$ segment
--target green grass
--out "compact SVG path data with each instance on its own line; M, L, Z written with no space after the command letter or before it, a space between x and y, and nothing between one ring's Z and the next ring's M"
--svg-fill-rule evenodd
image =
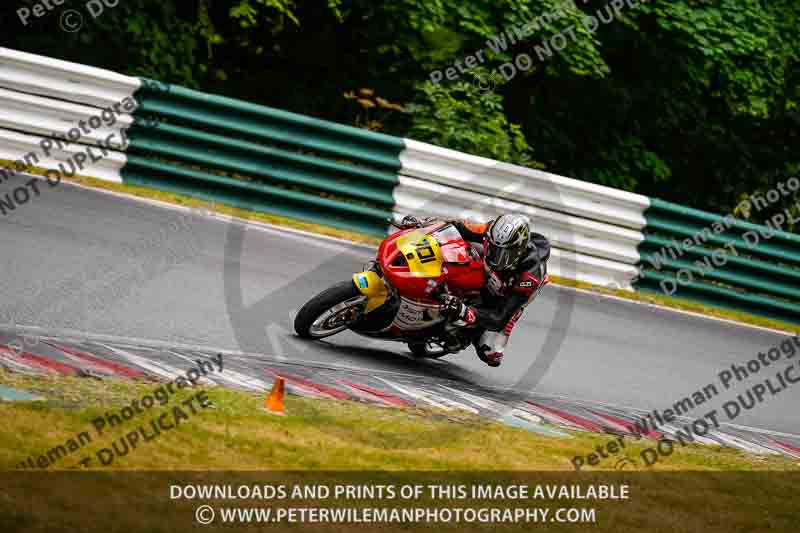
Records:
M40 394L45 401L0 404L0 469L11 469L30 456L36 457L84 431L92 435L92 442L62 458L46 470L29 469L6 473L0 492L0 531L50 532L54 531L113 532L143 531L165 533L194 530L194 511L202 504L242 508L312 507L333 509L367 507L543 508L572 507L595 509L597 524L336 524L321 523L209 525L202 530L294 530L327 532L372 531L487 531L586 531L709 532L796 531L798 514L794 498L800 465L785 458L749 456L735 450L696 446L680 449L650 469L635 464L617 472L615 459L575 474L570 461L575 454L585 455L616 437L575 432L568 438L547 437L476 418L470 414L416 409L382 408L358 403L287 397L285 418L263 412L263 396L213 387L202 391L212 403L212 408L202 409L173 429L115 459L111 465L74 469L84 457L92 457L127 433L171 410L199 391L184 389L163 407L145 412L98 436L91 421L153 393L156 383L22 375L0 371L0 383ZM517 500L474 498L450 500L426 496L412 500L372 499L207 500L171 499L169 487L173 485L292 486L459 485L630 485L630 500ZM630 442L626 445L626 456L633 460L650 441Z
M215 407L201 410L175 428L111 463L110 468L145 470L185 469L353 470L516 471L525 470L572 471L572 457L587 454L617 437L576 432L569 438L553 438L485 420L466 413L418 409L383 408L361 403L311 399L287 396L286 417L278 417L263 412L263 396L213 387L205 391ZM91 421L154 392L156 383L24 375L1 371L0 384L33 392L47 400L35 402L0 403L0 418L5 422L0 437L0 469L12 469L30 456L35 458L83 431L89 432L93 442L57 461L50 469L71 468L127 433L138 428L197 392L186 388L162 408L152 409L97 436ZM758 471L800 471L798 464L782 457L762 457L747 455L731 449L694 445L676 449L675 453L656 464L653 470ZM639 455L653 441L627 441L624 455L636 463L627 468L645 470ZM614 470L622 453L586 470ZM101 468L94 460L90 466Z

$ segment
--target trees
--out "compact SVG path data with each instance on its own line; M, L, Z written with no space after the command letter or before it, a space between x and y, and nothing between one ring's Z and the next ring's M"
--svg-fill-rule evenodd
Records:
M221 0L126 0L72 35L59 31L57 15L39 22L35 30L17 34L10 46L200 88L334 120L347 121L353 115L340 94L358 87L370 87L393 102L402 102L411 113L400 114L383 124L384 131L512 162L535 165L534 158L551 171L712 210L729 212L742 196L795 175L800 168L800 45L796 39L800 16L800 3L793 0L617 0L603 16L604 3L563 0ZM480 50L482 59L474 70L433 84L430 72L454 66ZM566 35L569 42L550 57L540 56L535 46L551 42L555 35ZM508 80L501 78L521 52L533 60ZM19 24L10 7L2 7L2 24ZM588 15L601 19L597 24L586 23Z
M427 81L418 86L419 95L408 109L414 116L408 136L457 150L498 160L536 168L542 167L533 160L533 152L525 138L519 125L510 123L503 112L502 97L487 88L503 81L496 72L491 73L481 68L476 68L465 74L464 79L449 87Z

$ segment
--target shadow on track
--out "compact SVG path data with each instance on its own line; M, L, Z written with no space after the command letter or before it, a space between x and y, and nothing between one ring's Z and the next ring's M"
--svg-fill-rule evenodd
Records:
M452 356L454 360L442 359L415 359L401 343L395 343L398 351L392 351L373 346L366 347L347 344L336 344L326 341L302 341L308 343L327 355L337 357L347 358L351 361L355 359L368 365L373 365L377 362L381 364L380 370L426 376L455 381L478 386L465 378L465 370L456 364L457 356ZM463 353L461 358L468 357L472 354ZM364 368L365 371L375 369Z

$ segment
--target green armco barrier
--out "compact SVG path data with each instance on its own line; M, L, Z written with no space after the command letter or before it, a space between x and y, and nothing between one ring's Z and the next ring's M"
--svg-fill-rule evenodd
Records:
M643 231L644 239L639 248L641 258L639 279L633 285L638 290L665 294L662 282L669 288L677 288L677 292L666 291L667 295L681 297L711 305L737 310L800 324L800 236L736 219L702 211L652 198L651 205L645 212L646 226ZM676 277L681 270L680 278L684 283L675 283ZM687 239L691 242L691 246L683 246ZM758 235L757 243L752 237L753 233ZM752 232L746 239L743 234Z
M283 168L303 170L310 172L318 172L362 181L366 183L374 182L379 187L392 189L398 182L397 174L364 167L352 165L300 154L277 148L189 128L162 123L145 128L135 127L130 130L129 137L134 151L138 148L148 149L161 138L172 138L190 141L193 146L201 145L213 146L212 153L218 150L262 156L272 164L281 164Z
M385 234L394 204L393 193L399 182L398 172L402 167L399 156L406 146L403 139L216 95L207 94L183 87L145 80L135 96L139 104L129 131L128 162L121 172L123 181L192 196L236 207L273 214L377 236Z
M402 167L398 155L406 147L403 139L234 99L200 92L183 87L144 80L143 88L135 95L140 105L137 109L136 115L151 115L168 118L172 121L181 121L213 127L270 142L317 151L346 159L382 167L387 170L397 172Z
M283 168L266 160L261 160L250 155L231 153L214 146L195 143L186 143L163 137L150 136L131 141L131 153L147 153L179 160L189 163L195 163L218 169L267 178L291 186L307 187L331 194L347 195L355 199L369 201L388 206L393 206L392 188L380 188L365 180L360 183L348 184L337 180L335 173L327 174L299 171Z
M717 234L711 229L715 223L725 226L724 217L652 198L651 205L644 213L647 222L645 239L654 234L674 236L679 243L686 238L692 238L702 234L707 241L721 246L732 245L746 255L760 255L781 261L800 264L800 236L788 232L772 230L766 226L761 226L729 217L732 224L725 234ZM748 232L755 232L760 237L757 246L750 244L741 236ZM769 235L768 239L762 235Z
M756 294L740 292L735 290L705 283L693 282L684 285L679 285L677 291L672 296L716 307L749 313L796 324L800 324L800 306L792 303ZM665 280L675 281L675 277L664 273L652 271L642 271L637 286L638 291L664 295L660 283Z
M653 216L657 213L661 212L673 218L681 218L685 220L691 220L700 222L702 226L706 227L716 222L721 222L725 217L696 209L654 198L651 198L651 204L648 211L649 215ZM766 226L754 224L731 216L733 223L731 227L742 233L750 231L762 231L766 229ZM800 245L800 235L783 231L775 231L773 236L770 240L784 241L794 245Z
M229 205L233 207L293 218L375 236L385 236L391 210L373 208L325 198L318 196L211 174L131 155L123 172L125 183L148 187Z
M706 243L714 244L723 247L727 245L735 247L738 253L745 255L754 255L777 261L800 264L800 252L797 247L774 245L771 240L765 242L762 238L756 246L749 244L744 238L737 234L726 233L728 234L710 235L705 238ZM672 235L679 242L687 238L692 238L703 230L703 226L682 223L665 219L659 216L647 216L647 232L657 232L657 235ZM645 239L651 238L654 233L645 233Z
M700 266L693 262L682 260L667 259L662 261L662 270L686 270L693 274L694 279L706 278L716 280L730 285L769 293L779 297L789 297L800 301L800 288L783 283L773 282L769 276L753 276L746 272L737 272L730 268L714 267L713 261L707 264L711 267L704 265ZM646 260L650 257L646 254L642 258Z
M695 246L683 252L683 256L676 253L677 259L687 256L705 263L704 257L708 257L710 262L714 264L712 259L715 254L725 254L725 261L734 269L741 269L745 271L760 271L769 272L773 277L785 278L788 282L800 283L800 269L787 267L780 264L771 263L764 260L735 255L725 248L707 248ZM650 234L638 247L641 254L643 263L650 264L654 269L656 264L664 258L673 259L672 254L663 250L674 245L670 239Z

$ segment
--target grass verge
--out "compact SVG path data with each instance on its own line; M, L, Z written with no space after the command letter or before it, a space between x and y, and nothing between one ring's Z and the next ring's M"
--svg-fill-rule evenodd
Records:
M546 437L476 418L468 414L425 410L381 408L357 403L288 397L285 418L263 413L261 396L218 388L178 391L166 405L151 409L99 434L93 421L154 393L155 383L23 375L0 371L0 383L42 395L44 401L0 403L4 428L0 435L0 470L10 469L27 459L49 454L83 432L93 440L55 460L46 471L34 469L6 473L0 493L0 531L164 532L194 530L197 510L203 505L216 509L216 523L202 526L204 531L254 530L339 532L360 531L449 531L584 531L588 528L605 531L694 532L722 533L763 531L796 532L798 513L791 495L797 487L800 466L784 458L748 456L733 450L688 445L648 469L633 463L649 442L629 442L625 448L626 470L614 472L618 459L605 460L595 471L572 472L571 457L586 454L615 437L577 433L568 438ZM549 518L501 522L457 522L450 518L439 524L420 517L416 523L332 523L331 519L273 518L265 523L251 517L221 523L222 509L270 509L271 514L298 508L334 511L343 509L422 510L427 513L440 509L500 510L506 516L525 516L532 511L549 513ZM517 499L506 490L476 496L475 487L547 487L629 487L627 500L549 497ZM288 498L237 497L230 499L172 496L174 487L229 487L236 495L241 487L284 487ZM190 403L197 410L173 428L133 448L122 448L120 438L162 417L172 425L176 407L188 413ZM330 497L341 487L418 487L422 496L396 499L378 496ZM114 458L106 467L98 459L80 472L69 471L86 457L99 457L103 448ZM430 487L463 487L466 497L444 496L431 492ZM213 405L205 410L189 400L202 394ZM331 492L315 496L302 491L327 486ZM558 515L576 520L571 523L553 523Z
M159 385L154 383L47 376L31 376L0 371L0 384L37 394L44 400L31 402L0 402L0 418L5 422L0 437L0 469L13 469L30 457L34 463L61 444L68 452L54 457L47 470L71 469L90 456L89 467L140 470L282 470L571 471L573 456L584 456L618 437L575 432L568 438L554 438L478 418L470 414L421 409L390 409L365 404L287 396L286 417L271 416L262 410L263 396L211 386L204 391L214 407L203 409L188 400L199 392L188 388L173 396L167 404L151 408L113 427L106 426L100 434L92 421L109 413L120 413L122 408L153 393ZM614 471L625 456L625 469L657 471L800 471L800 465L786 458L751 456L732 449L695 445L676 447L675 452L648 469L640 458L641 451L655 443L645 440L628 440L623 451L586 470ZM176 405L188 414L188 419L175 420L177 426L119 456L104 467L97 450L120 446L120 439L164 414L172 422ZM84 431L92 439L70 452L66 443Z

